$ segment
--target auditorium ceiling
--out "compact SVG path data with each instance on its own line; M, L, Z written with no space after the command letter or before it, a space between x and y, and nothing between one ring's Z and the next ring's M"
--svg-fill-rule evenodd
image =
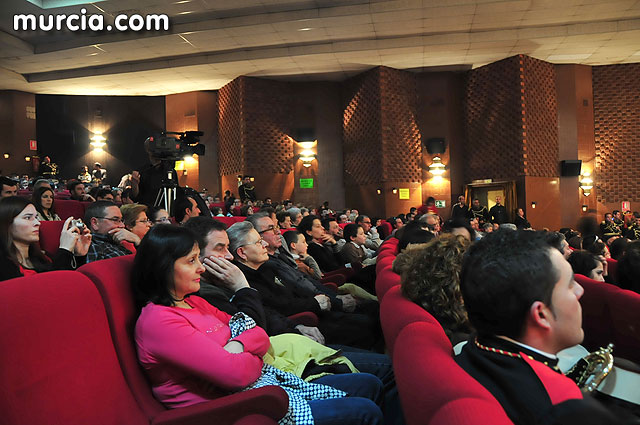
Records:
M0 90L19 90L36 93L80 95L162 95L181 92L218 89L240 75L274 78L292 81L341 80L379 65L414 71L467 70L518 54L524 54L556 64L571 63L594 65L640 62L640 0L401 0L381 1L341 0L108 0L75 6L61 6L73 0L1 0L0 9ZM100 14L108 25L120 14L167 14L170 24L169 31L124 32L14 31L13 20L15 14L79 14L82 6L87 9L86 15Z

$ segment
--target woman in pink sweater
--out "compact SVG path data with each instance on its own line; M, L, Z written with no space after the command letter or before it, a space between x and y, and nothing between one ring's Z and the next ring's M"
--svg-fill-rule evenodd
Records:
M263 363L262 357L271 345L263 328L255 327L244 332L236 338L231 339L229 320L231 316L216 309L200 297L187 295L199 291L200 274L205 270L199 260L199 248L190 232L171 226L158 226L157 231L150 232L139 247L133 269L133 283L137 302L141 310L135 330L138 357L151 382L156 398L171 408L182 407L210 400L246 387L260 377Z

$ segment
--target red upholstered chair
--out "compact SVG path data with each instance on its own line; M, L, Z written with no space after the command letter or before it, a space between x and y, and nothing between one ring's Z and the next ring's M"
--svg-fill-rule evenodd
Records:
M212 208L217 207L221 208L223 214L226 214L227 212L225 207L225 203L224 202L221 202L217 203L213 203L210 205L210 209L214 209Z
M394 255L389 255L381 252L378 256L376 263L376 273L381 273L386 269L387 269L391 270L392 268L393 260L394 262L396 256ZM386 250L387 252L390 250Z
M379 299L379 300L383 300L390 290L395 287L399 287L401 283L401 276L394 272L389 268L383 270L379 273L376 278L376 293Z
M386 239L391 234L393 230L391 224L386 221L382 221L381 225L377 227L378 232L380 235L382 239Z
M241 222L246 220L246 217L244 216L236 216L232 217L235 221L236 222Z
M57 213L63 221L72 216L77 219L78 218L84 218L85 206L81 202L73 200L65 200L61 199L59 200L55 200L55 209Z
M640 329L638 325L640 306L640 294L619 288L614 285L595 281L581 275L575 275L575 279L584 289L584 293L580 300L583 312L583 327L585 334L583 345L592 351L610 343L614 344L614 356L624 358L640 364Z
M393 358L393 363L396 381L407 425L487 425L503 425L512 424L501 406L492 394L457 365L453 358L451 345L443 330L438 324L419 322L407 325L397 337Z
M406 298L402 295L400 286L395 286L389 290L382 300L380 307L381 324L386 343L389 353L393 354L397 336L399 335L403 328L412 323L419 322L429 323L440 326L436 319L424 309Z
M42 221L40 224L40 233L39 237L41 249L45 251L46 255L50 258L53 258L59 247L60 243L60 237L64 221Z
M3 301L0 316L0 406L2 413L2 423L16 425L50 424L65 425L109 424L148 425L149 421L136 402L123 376L112 342L107 318L100 294L89 279L77 272L57 271L1 282L0 296Z
M272 386L234 394L208 402L181 409L167 410L153 397L151 389L137 360L133 334L137 315L131 290L129 278L134 256L130 255L91 263L81 267L79 271L89 277L94 283L103 299L116 352L129 387L149 422L156 424L182 423L223 424L232 424L248 415L256 415L254 424L274 424L286 413L288 405L288 397L281 388ZM194 415L199 418L199 422L190 421Z
M227 226L227 229L229 227L236 222L235 218L233 217L214 217L212 218L223 223Z
M341 229L344 229L348 223L340 223L338 224Z
M317 327L319 319L315 313L311 312L302 312L287 317L297 324L301 324L305 326Z

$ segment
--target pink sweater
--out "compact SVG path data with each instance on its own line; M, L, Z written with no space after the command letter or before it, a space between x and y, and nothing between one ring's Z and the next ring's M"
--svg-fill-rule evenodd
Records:
M217 309L198 296L190 296L187 301L194 309L162 306L150 303L143 308L135 328L135 336L138 358L151 382L155 397L170 408L183 407L207 401L241 389L252 383L260 376L263 363L262 358L270 346L268 336L262 328L258 327L243 332L236 340L244 344L244 353L232 354L222 348L230 339L229 320L231 316Z

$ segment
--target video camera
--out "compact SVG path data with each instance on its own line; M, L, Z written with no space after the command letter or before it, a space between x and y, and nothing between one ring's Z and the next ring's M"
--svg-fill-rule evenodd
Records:
M205 145L199 143L199 137L205 133L198 131L171 132L164 131L160 136L152 136L146 139L145 144L147 145L147 149L151 156L161 160L172 161L178 161L183 160L185 156L196 154L202 157L205 153ZM179 137L172 137L169 135L176 135Z

